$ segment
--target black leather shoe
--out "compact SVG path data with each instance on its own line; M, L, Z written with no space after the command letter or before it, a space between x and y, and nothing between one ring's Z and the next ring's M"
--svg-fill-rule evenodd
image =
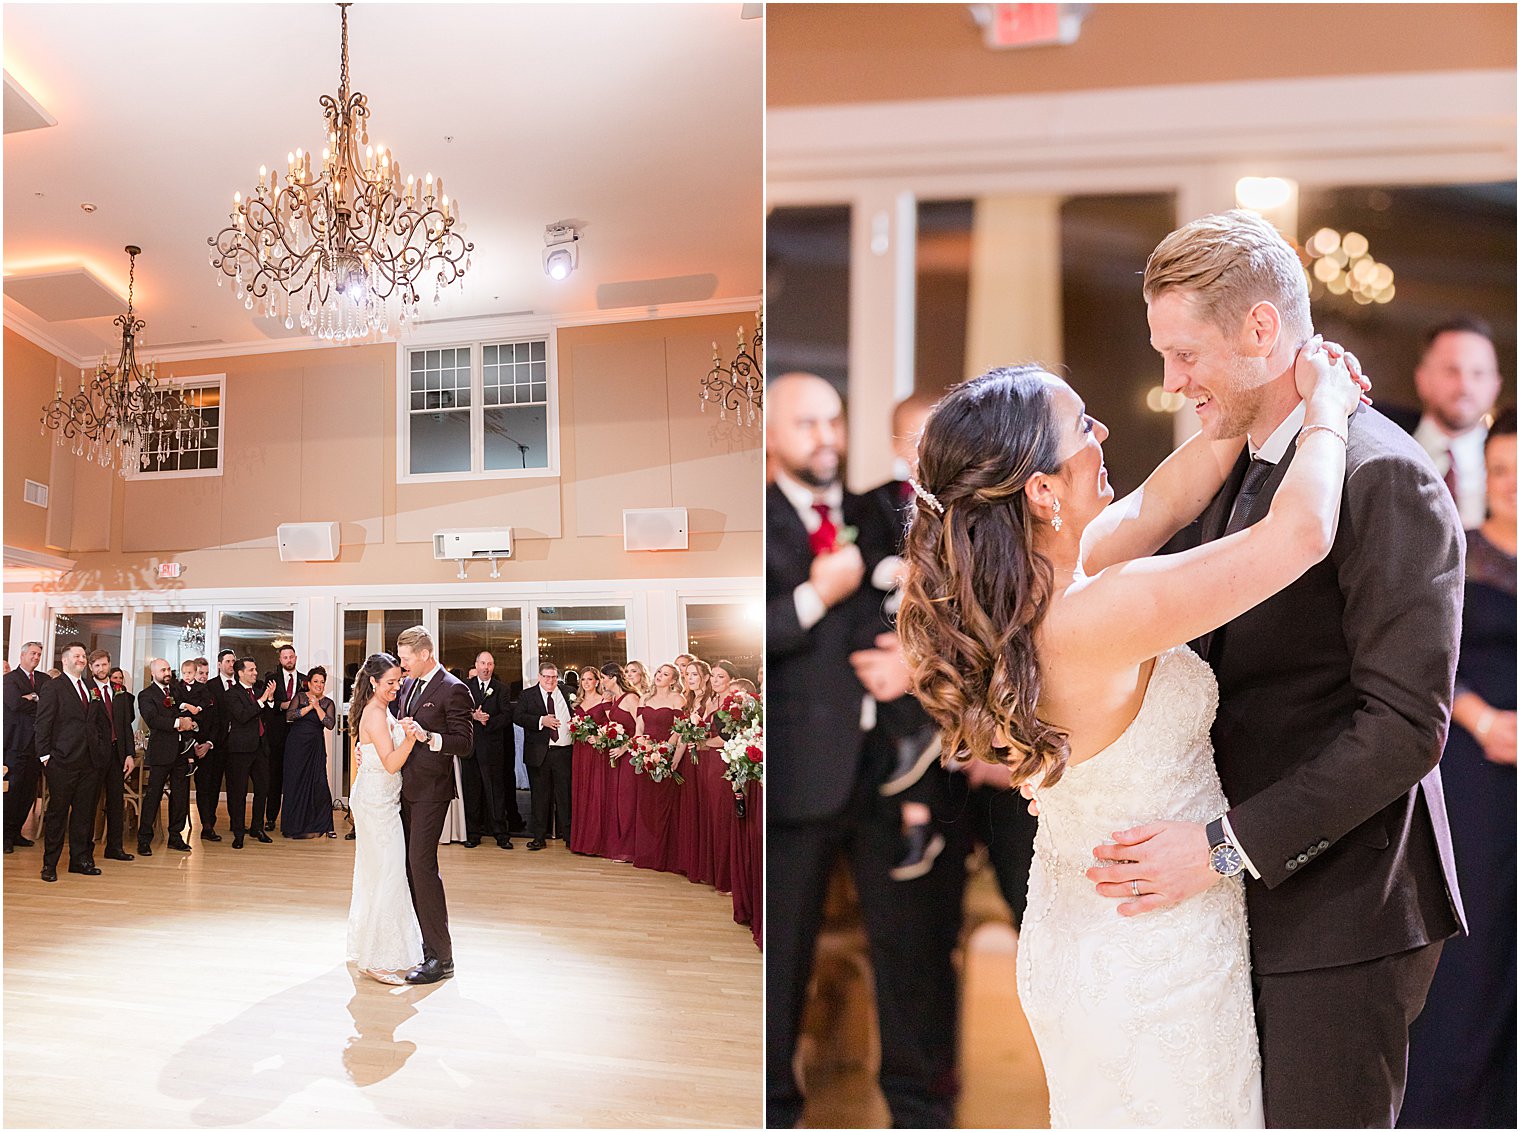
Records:
M209 830L203 829L200 833L201 840L218 842L224 839L220 835L213 830Z
M241 834L234 834L232 844L232 848L236 850L240 850L244 848L244 836Z
M532 839L527 844L527 848L531 851L536 851L546 849L546 842L541 839Z
M18 835L13 838L13 844L22 847L31 847L35 845L35 841L23 836Z
M255 830L252 835L255 839L263 843L271 843L272 840L264 830Z
M46 882L56 882L57 876L55 868L49 865L44 865L41 870L41 879Z
M129 862L135 859L133 855L120 850L108 851L104 854L107 859Z
M510 850L515 848L509 836L506 838L498 839L498 845L500 849Z
M428 959L412 970L406 976L406 982L415 985L429 984L453 977L454 973L454 966L452 962L443 963L436 959Z
M148 857L152 856L152 849L147 843L139 842L137 848L137 854L141 856Z
M101 875L101 870L92 863L87 863L77 865L71 864L68 868L68 872L77 874L94 876Z
M268 831L276 831L277 827L277 820L274 818L269 818L266 822L264 829Z
M479 846L481 842L478 838L472 838L467 840L463 843L466 848L474 848Z
M174 838L169 840L168 847L174 850L188 853L191 852L191 847L181 838Z

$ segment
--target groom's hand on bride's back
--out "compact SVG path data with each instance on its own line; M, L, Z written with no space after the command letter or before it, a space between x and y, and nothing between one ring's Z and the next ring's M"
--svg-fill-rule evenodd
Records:
M1094 847L1094 858L1113 864L1091 867L1085 875L1095 883L1099 895L1123 901L1118 907L1119 915L1132 916L1171 907L1206 890L1221 877L1209 866L1209 844L1204 824L1161 820L1111 834L1113 842Z

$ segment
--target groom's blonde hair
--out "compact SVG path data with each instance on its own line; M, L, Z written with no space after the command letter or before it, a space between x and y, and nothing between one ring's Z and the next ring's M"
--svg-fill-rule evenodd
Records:
M1201 301L1205 318L1228 336L1238 333L1250 309L1263 300L1271 302L1279 312L1285 332L1301 344L1312 334L1307 278L1297 252L1272 225L1256 213L1237 209L1200 218L1169 234L1150 255L1143 274L1142 289L1147 304L1171 290L1191 292Z
M434 651L433 640L425 627L419 625L409 628L398 635L397 642L398 649L404 646L415 651L419 650Z

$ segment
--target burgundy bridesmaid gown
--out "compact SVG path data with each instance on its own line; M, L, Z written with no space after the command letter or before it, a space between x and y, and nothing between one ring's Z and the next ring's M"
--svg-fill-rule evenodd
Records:
M637 776L637 826L632 860L635 867L670 872L676 871L676 824L679 792L684 789L672 777L658 783L645 773ZM646 735L659 742L670 738L673 722L679 709L642 706L639 711Z
M689 745L683 754L679 770L686 783L678 789L674 859L674 869L694 883L710 883L710 877L704 876L711 869L704 869L700 841L700 830L704 819L700 794L704 785L700 762L705 761L706 753L697 750L698 762L692 763L693 750Z
M720 749L708 748L702 752L701 765L705 771L703 793L705 812L706 845L710 872L710 883L721 892L732 892L731 844L736 817L734 796L731 784L724 776L725 765ZM710 715L707 721L711 729L713 719Z
M629 756L625 753L618 760L616 766L609 768L605 789L610 808L610 820L607 826L603 843L603 855L614 860L632 861L637 833L637 778L634 774ZM614 703L608 703L607 720L621 723L630 739L636 731L636 721L633 714ZM606 761L607 755L604 751L601 756Z
M763 785L757 781L746 786L746 816L735 821L732 846L733 909L735 923L749 924L755 943L763 948Z
M571 811L575 818L572 823L570 848L573 852L591 855L603 855L605 827L604 797L608 775L608 768L605 754L586 743L576 742L572 754L572 796ZM587 709L576 706L573 714L578 717L588 716L599 725L605 723L609 701L603 701Z

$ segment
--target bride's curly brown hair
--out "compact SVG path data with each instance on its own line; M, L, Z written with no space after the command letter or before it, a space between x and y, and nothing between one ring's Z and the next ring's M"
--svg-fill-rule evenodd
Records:
M1042 685L1034 637L1051 604L1053 573L1050 561L1035 549L1034 526L1040 519L1030 511L1024 485L1036 473L1054 474L1059 467L1057 430L1052 416L1051 383L1047 371L1035 366L997 368L951 390L927 418L918 447L918 482L939 501L943 514L919 499L906 539L907 574L897 621L917 699L941 727L943 747L958 762L975 758L1009 767L1014 783L1034 778L1053 785L1062 776L1070 753L1067 734L1036 716Z

